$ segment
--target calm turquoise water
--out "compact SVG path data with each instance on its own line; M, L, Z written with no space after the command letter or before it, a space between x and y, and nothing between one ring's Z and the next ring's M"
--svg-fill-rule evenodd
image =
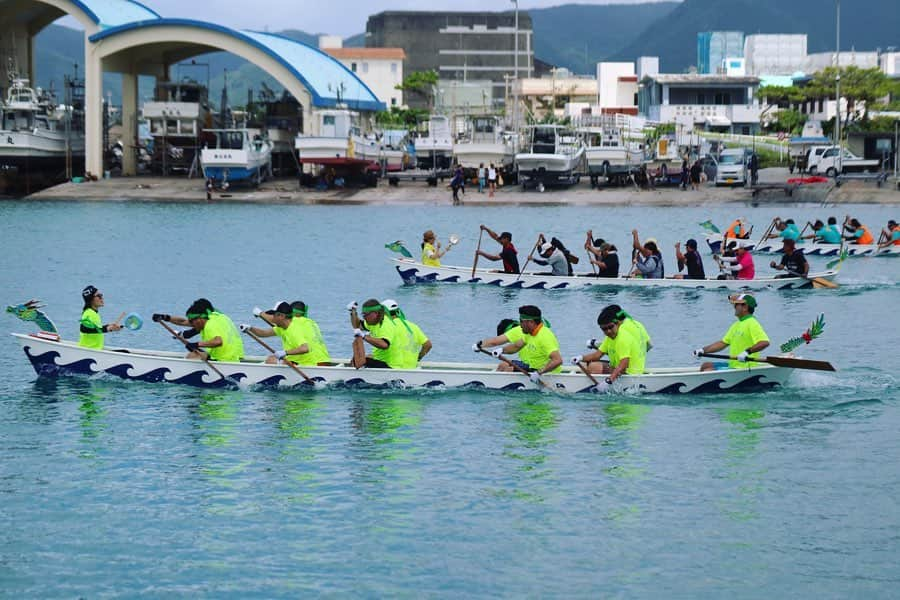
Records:
M761 292L757 315L777 344L800 333L820 311L827 315L826 335L803 350L804 356L831 361L841 369L833 373L798 372L786 389L755 396L566 398L547 394L356 392L206 392L195 389L104 380L38 380L12 338L0 338L0 595L11 597L307 597L486 597L896 597L900 543L900 400L896 378L900 259L849 259L837 291ZM148 318L153 311L182 312L196 296L206 296L238 322L251 320L250 308L300 298L310 305L336 357L350 353L345 303L370 297L394 297L434 340L433 360L474 360L469 347L523 303L538 303L552 322L566 356L582 351L585 339L598 336L595 316L606 303L619 302L647 325L655 342L652 365L691 364L690 350L719 338L734 317L722 291L540 292L459 286L402 288L382 244L400 238L415 246L426 228L464 237L444 262L470 265L479 222L512 231L523 256L540 230L579 248L587 226L627 250L631 227L660 239L671 272L673 242L703 235L697 223L709 218L720 225L744 215L763 230L773 216L842 217L846 210L832 207L559 208L203 206L193 205L6 202L0 205L4 257L0 277L3 305L38 296L67 337L75 336L82 287L91 282L105 292L107 320L126 310L145 315L144 330L110 335L112 343L176 350L174 343ZM853 207L854 216L877 229L897 214L887 207ZM6 315L6 330L22 331L29 327Z

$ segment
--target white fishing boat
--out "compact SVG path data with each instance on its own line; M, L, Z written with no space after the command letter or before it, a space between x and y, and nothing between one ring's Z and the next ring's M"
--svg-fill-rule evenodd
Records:
M620 180L637 171L643 162L644 156L642 146L627 136L626 132L630 130L627 115L591 115L576 119L576 131L585 143L585 157L592 184L596 184L600 176L612 180Z
M427 133L415 138L414 144L417 166L422 169L445 169L450 167L453 153L453 138L449 118L443 115L431 115L427 125Z
M164 175L195 172L199 166L197 155L204 142L212 138L204 137L204 129L213 125L213 118L208 99L208 90L206 86L188 77L181 77L173 81L158 81L154 93L154 99L144 103L141 110L143 118L149 122L149 132L153 141L151 168L154 172Z
M469 119L465 132L457 141L453 148L453 153L457 163L466 169L476 170L481 166L488 167L491 163L499 170L506 172L512 167L515 156L514 138L512 134L504 131L501 120L493 116L478 116Z
M374 135L370 137L363 135L359 121L359 114L346 108L337 108L314 111L313 135L298 135L295 139L295 148L300 163L333 167L343 176L350 175L359 175L370 169L378 171L380 161L383 155L381 145Z
M590 273L567 276L555 276L545 272L527 271L521 274L509 274L499 271L480 268L474 271L471 267L443 265L438 267L429 266L408 258L390 258L404 284L443 283L472 284L490 285L507 288L538 289L556 290L561 289L606 288L658 288L752 290L771 289L811 289L817 281L833 282L839 272L835 269L810 274L806 277L763 277L750 280L728 279L677 279L673 278L651 279L621 276L614 278L598 277Z
M842 248L847 249L847 256L879 256L900 255L900 246L894 245L879 249L877 244L833 244L821 243L810 240L796 242L795 249L800 250L807 256L840 256ZM751 242L748 249L758 254L778 254L782 252L783 244L781 238L774 238L763 241ZM720 253L723 239L722 234L708 234L705 239L712 253Z
M257 184L261 182L266 174L271 174L271 156L273 143L248 129L209 129L204 132L211 138L201 151L201 164L205 178L222 185L245 181Z
M515 155L515 163L519 178L524 188L535 187L541 192L548 185L569 185L577 183L579 178L578 170L582 165L585 149L583 142L572 130L560 125L534 125L526 128L522 142L522 151Z
M71 165L77 162L83 166L84 156L84 140L83 125L80 119L76 119L71 107L57 106L52 95L45 90L31 87L28 79L13 76L5 101L0 101L0 173L4 173L2 185L10 191L36 188L61 181L65 178L67 155ZM12 179L28 179L34 182L16 181Z
M432 389L546 390L558 393L594 393L595 382L575 367L565 367L561 373L543 375L542 383L533 383L528 376L519 372L498 372L495 363L450 363L424 362L418 369L355 369L344 360L338 360L336 365L301 367L302 375L289 366L264 364L263 357L251 357L239 362L207 362L183 358L183 352L170 352L114 347L98 350L81 347L74 342L54 339L52 334L13 334L37 374L46 377L70 376L111 377L150 383L173 383L205 388L240 387L291 388L304 385L312 389L325 387L364 388ZM641 375L626 375L615 381L611 391L621 393L685 394L755 392L784 385L794 368L762 364L754 367L701 372L698 365L675 368L654 368Z

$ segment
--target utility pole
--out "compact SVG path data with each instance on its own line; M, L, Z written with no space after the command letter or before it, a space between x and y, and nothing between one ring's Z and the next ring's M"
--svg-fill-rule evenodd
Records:
M515 13L514 52L514 81L518 80L518 73L519 69L518 65L519 51L519 21L518 0L511 0L515 6ZM518 131L518 94L514 86L513 90L514 94L513 127L515 131Z
M842 148L841 125L840 87L840 0L836 0L836 52L835 56L836 76L836 140L838 148L838 154L836 164L836 174L840 174L842 170Z

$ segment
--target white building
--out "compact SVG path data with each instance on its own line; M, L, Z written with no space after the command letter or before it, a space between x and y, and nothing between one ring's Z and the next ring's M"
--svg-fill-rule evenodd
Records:
M638 81L634 63L628 62L602 62L597 64L597 84L598 106L600 114L608 114L621 113L633 115L637 115L637 103Z
M744 47L745 70L747 75L753 76L766 75L789 75L803 70L807 55L807 34L755 34L746 36Z
M882 54L880 58L880 68L884 74L890 77L896 77L900 76L900 52L888 52Z
M403 48L392 48L342 47L342 40L335 36L320 36L319 45L322 50L343 64L365 83L379 100L385 103L387 107L395 106L400 107L404 105L403 92L395 87L403 83L403 63L406 57Z
M875 68L879 66L878 52L869 52L843 51L839 53L839 63L840 67L854 66L864 69ZM825 68L835 66L835 52L822 52L807 55L802 71L807 74L811 74L821 71Z

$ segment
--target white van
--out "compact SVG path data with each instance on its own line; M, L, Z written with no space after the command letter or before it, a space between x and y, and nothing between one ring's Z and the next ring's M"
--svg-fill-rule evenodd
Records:
M726 185L743 185L746 183L748 174L747 165L748 160L746 151L742 148L735 148L723 150L719 158L715 182L715 186Z

